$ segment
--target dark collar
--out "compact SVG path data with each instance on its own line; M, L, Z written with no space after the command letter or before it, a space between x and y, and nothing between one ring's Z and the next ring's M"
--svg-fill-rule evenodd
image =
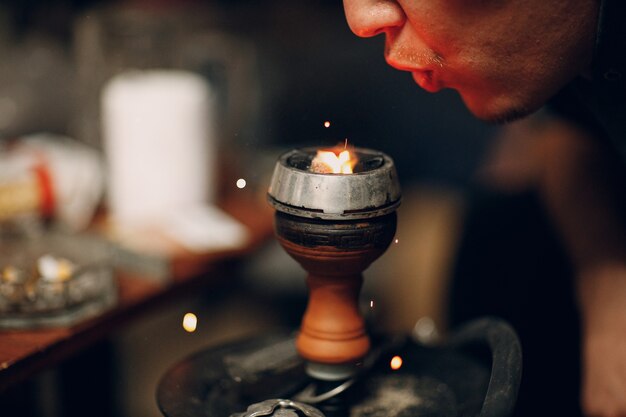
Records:
M609 88L623 87L626 82L626 0L601 0L598 24L598 29L592 69L593 73L594 82Z
M597 120L603 127L604 131L612 141L626 162L626 23L626 0L601 0L597 38L593 66L593 100L588 101L588 105L595 114Z

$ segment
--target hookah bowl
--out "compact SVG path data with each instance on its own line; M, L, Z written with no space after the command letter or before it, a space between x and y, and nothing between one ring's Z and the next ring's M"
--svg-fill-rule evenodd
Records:
M268 193L268 200L275 209L275 233L281 245L308 273L309 300L296 343L298 352L307 362L306 371L313 378L325 381L336 381L351 378L370 349L370 341L365 329L364 319L359 311L358 299L363 280L362 272L387 249L395 235L397 219L396 210L400 202L401 193L394 164L391 158L381 152L360 148L352 150L358 159L352 174L323 174L311 172L309 168L317 149L307 148L287 152L277 162Z
M477 319L452 332L445 341L427 345L406 337L376 338L373 350L357 305L363 271L387 249L395 234L400 190L393 161L383 153L363 148L353 149L359 159L352 174L320 174L309 170L318 149L306 148L288 152L277 160L267 199L275 209L275 233L281 245L308 273L309 301L296 339L291 335L266 335L206 349L190 356L172 367L162 378L157 391L157 402L165 417L403 417L411 415L509 417L514 410L521 374L521 347L515 331L504 321L494 318ZM389 370L390 359L396 355L404 357L404 364L400 370Z

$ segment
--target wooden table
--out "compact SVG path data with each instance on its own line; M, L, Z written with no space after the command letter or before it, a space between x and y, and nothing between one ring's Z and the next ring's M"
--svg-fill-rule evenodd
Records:
M117 305L111 310L97 317L74 326L36 330L20 331L0 331L0 392L12 385L22 381L43 369L54 365L101 339L113 331L164 302L172 300L192 289L207 285L227 276L228 263L252 252L269 239L272 234L272 211L265 202L258 198L241 194L227 197L219 206L248 227L250 238L246 246L239 249L201 254L186 253L181 250L172 260L175 273L173 279L167 282L160 282L135 274L119 272L117 277L119 288L119 299Z

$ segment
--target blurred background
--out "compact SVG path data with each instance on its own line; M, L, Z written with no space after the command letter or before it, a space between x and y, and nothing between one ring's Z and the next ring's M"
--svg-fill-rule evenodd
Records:
M154 136L134 145L113 138L122 116L149 107L154 100L114 94L115 79L143 86L142 76L153 70L190 74L203 80L208 124L197 127L210 145L201 144L203 160L159 165L167 178L197 163L210 168L198 171L202 199L217 203L243 192L262 208L275 159L283 151L300 146L330 147L347 140L353 146L377 148L395 159L403 189L397 240L385 255L368 270L362 298L374 329L409 332L420 319L427 318L445 332L447 289L468 200L478 170L499 131L472 118L454 92L445 91L433 96L417 88L409 74L387 67L383 57L383 38L359 39L348 29L340 1L240 0L134 0L4 0L0 6L0 139L6 148L34 139L88 151L96 162L78 168L73 159L62 160L70 180L102 169L102 193L94 193L100 177L75 189L93 191L81 211L65 216L68 228L81 231L112 204L122 213L132 191L118 191L138 178L147 181L139 167L160 145ZM159 378L173 363L201 348L238 337L278 329L296 329L305 306L304 272L268 236L260 245L231 261L228 276L171 300L112 332L106 339L0 394L0 406L12 411L8 414L45 417L84 415L159 417L154 395ZM144 123L160 135L167 121L186 130L192 123L173 120L187 102L182 99L180 106ZM180 324L186 312L194 312L198 318L197 330L187 333ZM245 179L245 187L236 186L236 179Z

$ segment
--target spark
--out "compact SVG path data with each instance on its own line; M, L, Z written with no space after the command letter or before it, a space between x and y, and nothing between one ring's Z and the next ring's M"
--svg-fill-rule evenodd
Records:
M373 308L374 306L374 300L370 300L370 308Z
M403 361L401 357L396 355L396 356L393 357L390 362L390 366L392 370L396 370L400 369L403 363Z
M329 128L331 124L330 121L325 121L323 125L324 125L325 128Z
M195 331L197 327L197 317L195 314L191 313L186 313L184 316L182 324L184 330L190 333Z
M399 243L399 239L396 238L394 241L395 244Z

